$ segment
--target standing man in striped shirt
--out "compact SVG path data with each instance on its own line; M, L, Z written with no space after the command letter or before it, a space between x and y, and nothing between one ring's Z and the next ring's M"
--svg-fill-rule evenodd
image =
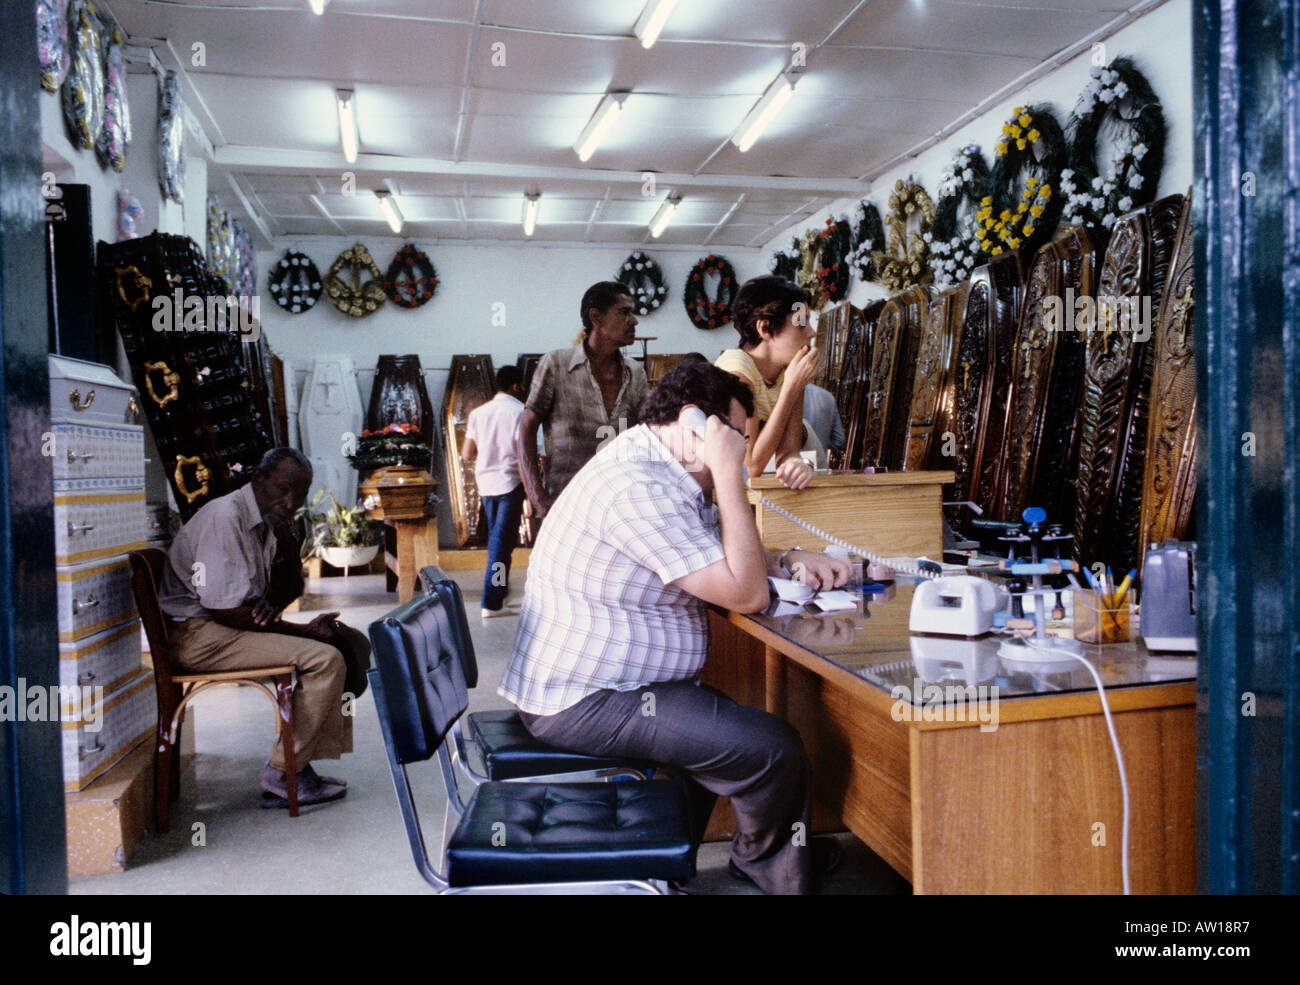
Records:
M540 740L575 751L658 762L678 768L690 777L701 827L717 794L731 797L738 830L731 848L733 872L772 893L807 893L814 874L834 864L835 842L799 837L808 825L810 768L798 734L785 721L697 685L709 644L707 602L748 613L768 605L767 575L785 573L798 561L814 587L843 585L851 572L846 562L802 552L764 552L746 496L743 474L745 421L754 413L753 394L743 381L706 363L688 362L666 374L641 408L641 423L605 446L573 479L554 503L532 555L520 625L499 693L519 707L524 725ZM677 422L685 406L697 406L709 416L703 440Z

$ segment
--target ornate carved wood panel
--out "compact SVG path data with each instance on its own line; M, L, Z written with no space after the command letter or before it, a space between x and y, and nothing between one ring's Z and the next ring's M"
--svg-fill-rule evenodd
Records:
M1043 507L1054 522L1071 522L1073 515L1075 469L1077 462L1077 421L1084 352L1083 341L1077 331L1057 331L1057 317L1070 297L1092 296L1095 292L1096 248L1084 227L1070 227L1059 234L1036 255L1027 280L1014 349L999 488L994 507L995 518L1015 521L1029 504Z
M1194 248L1191 197L1189 192L1183 206L1155 327L1150 422L1146 441L1138 560L1144 562L1147 546L1168 539L1182 539L1190 521L1196 488L1196 417L1197 387L1193 323Z
M964 318L966 301L970 288L967 281L941 292L931 304L919 348L903 456L904 470L922 470L940 466L934 461L940 457L941 439L953 411L955 383L954 367Z
M996 501L1008 401L1011 388L1013 347L1023 292L1021 265L1018 253L997 256L973 272L963 331L963 346L958 355L957 370L961 375L957 401L956 431L958 438L957 486L954 498L973 500L990 515ZM970 510L957 512L958 529L969 529Z
M823 309L817 315L816 345L823 355L823 367L822 378L815 381L837 397L849 332L857 309L846 301Z
M480 529L481 505L472 464L463 461L461 454L469 414L475 408L491 399L494 391L494 372L491 357L486 355L457 355L452 357L442 408L442 417L444 429L447 481L458 547L480 542L487 531Z
M1115 226L1098 279L1096 321L1085 341L1086 353L1082 396L1079 411L1079 448L1074 525L1076 559L1088 563L1100 561L1121 572L1135 566L1140 536L1140 505L1152 364L1151 335L1163 285L1155 279L1166 275L1183 197L1173 195L1127 215Z
M913 286L890 299L883 308L874 335L869 375L862 458L864 466L881 466L901 469L916 360L931 294L927 288Z
M881 311L886 302L878 300L857 312L846 347L846 352L842 372L839 406L846 433L846 445L841 467L853 470L861 469L864 465L862 457L865 419L868 402L867 396L873 340Z

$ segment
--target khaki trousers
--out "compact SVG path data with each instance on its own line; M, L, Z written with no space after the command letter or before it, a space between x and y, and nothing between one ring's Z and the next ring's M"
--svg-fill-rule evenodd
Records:
M343 714L342 699L346 669L343 654L336 647L309 639L281 634L238 630L205 618L194 618L170 625L172 657L179 671L197 673L248 669L290 664L297 669L297 683L294 693L295 762L299 770L318 759L336 759L352 751L352 716ZM277 737L269 764L283 772L284 761L281 743Z

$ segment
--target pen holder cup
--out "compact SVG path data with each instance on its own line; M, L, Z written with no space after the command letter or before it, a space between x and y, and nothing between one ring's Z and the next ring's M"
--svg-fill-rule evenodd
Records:
M1074 595L1073 634L1075 639L1085 643L1106 644L1128 642L1130 638L1130 605L1126 599L1116 605L1111 598L1096 591L1075 591Z

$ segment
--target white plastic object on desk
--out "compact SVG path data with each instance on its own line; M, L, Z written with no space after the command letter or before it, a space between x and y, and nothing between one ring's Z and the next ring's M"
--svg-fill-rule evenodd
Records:
M916 585L909 620L909 630L914 633L924 633L972 638L992 631L994 614L1008 608L1010 596L1006 589L987 580L968 575L944 577Z

